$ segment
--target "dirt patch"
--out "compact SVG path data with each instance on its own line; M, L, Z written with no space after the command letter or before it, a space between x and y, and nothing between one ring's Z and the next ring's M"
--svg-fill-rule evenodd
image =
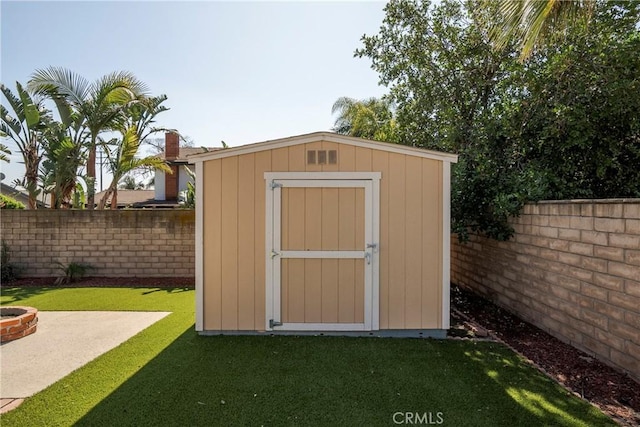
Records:
M632 426L640 426L640 384L625 374L557 339L538 328L522 320L478 295L458 287L451 286L452 329L466 329L468 337L475 337L479 335L473 331L474 327L486 330L488 334L503 342L530 361L537 368L576 394L598 407L621 425Z
M173 288L177 287L194 289L196 280L192 277L150 278L112 277L85 277L74 282L63 285L55 285L56 277L47 277L45 278L40 277L36 278L20 278L8 283L3 283L3 287L100 287L148 287Z

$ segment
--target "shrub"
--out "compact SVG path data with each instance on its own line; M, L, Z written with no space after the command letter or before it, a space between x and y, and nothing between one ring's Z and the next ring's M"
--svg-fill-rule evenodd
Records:
M14 280L17 276L17 269L15 265L10 262L10 249L4 239L1 243L0 254L0 265L1 267L0 282L9 282Z
M25 205L24 204L9 196L2 194L0 194L0 209L25 209Z
M72 262L67 265L62 264L61 262L56 262L57 266L64 274L64 276L57 278L54 284L56 285L67 284L76 281L85 276L88 271L94 268L92 265L87 264Z

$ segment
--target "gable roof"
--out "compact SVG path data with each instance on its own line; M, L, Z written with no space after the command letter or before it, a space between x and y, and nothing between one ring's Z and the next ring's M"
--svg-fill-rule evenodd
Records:
M169 161L178 163L182 162L187 163L190 156L210 152L220 150L223 148L219 147L179 147L179 153L177 158ZM166 157L166 152L164 151L156 156L165 161Z
M29 197L27 193L4 183L0 183L0 192L4 195L9 196L22 203L26 206L28 206ZM36 201L37 207L44 208L49 207L49 194L46 193L44 194L41 193Z
M190 156L189 161L193 163L252 153L320 141L324 141L350 145L384 151L431 159L452 163L457 163L458 155L443 152L427 150L420 148L385 142L381 142L360 138L347 136L331 132L317 132L245 145L241 146L228 148Z

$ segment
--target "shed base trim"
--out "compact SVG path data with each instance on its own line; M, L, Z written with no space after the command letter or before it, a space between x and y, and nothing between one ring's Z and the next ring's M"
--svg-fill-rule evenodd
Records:
M269 336L273 335L294 336L342 336L365 337L384 337L407 338L426 338L445 339L447 336L447 330L443 329L405 329L401 330L389 330L367 331L261 331L239 330L203 331L197 332L202 336L231 335L240 335Z

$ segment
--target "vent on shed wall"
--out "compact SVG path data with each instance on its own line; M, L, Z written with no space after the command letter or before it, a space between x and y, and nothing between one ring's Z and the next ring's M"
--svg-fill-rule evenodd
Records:
M337 164L337 150L308 150L307 153L307 164L316 164L320 165L327 164Z

